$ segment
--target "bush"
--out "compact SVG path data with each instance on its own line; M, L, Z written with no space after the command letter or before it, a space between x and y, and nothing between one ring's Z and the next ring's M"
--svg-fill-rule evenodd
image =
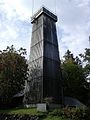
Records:
M56 109L51 112L49 112L49 115L54 116L63 116L63 110L61 109Z
M63 109L64 117L69 118L76 120L89 120L90 118L90 109L86 108L82 109L83 108L70 108L68 107Z
M90 109L86 108L83 109L79 108L75 108L65 107L67 108L60 109L56 109L49 113L49 115L54 116L59 116L63 118L69 118L73 120L90 120Z

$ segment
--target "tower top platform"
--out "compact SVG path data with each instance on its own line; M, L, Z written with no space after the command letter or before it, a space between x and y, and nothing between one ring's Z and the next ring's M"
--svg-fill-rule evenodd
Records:
M56 23L57 21L57 16L44 7L43 7L39 10L38 11L38 12L34 14L31 18L31 23L33 23L37 18L43 14L47 15L49 17L55 21Z

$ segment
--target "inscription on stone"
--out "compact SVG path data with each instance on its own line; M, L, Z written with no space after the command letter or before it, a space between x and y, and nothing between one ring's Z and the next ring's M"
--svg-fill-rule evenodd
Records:
M47 107L45 103L39 103L41 104L37 104L37 111L46 112L47 111Z

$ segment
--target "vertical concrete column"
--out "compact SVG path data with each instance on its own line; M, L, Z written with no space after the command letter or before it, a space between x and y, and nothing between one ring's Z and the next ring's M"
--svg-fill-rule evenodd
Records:
M43 99L47 97L51 97L55 99L55 101L59 101L60 95L60 64L59 53L58 46L57 35L56 28L57 16L52 13L45 8L43 7L32 17L31 22L33 24L32 31L31 45L30 54L29 67L30 71L30 75L29 79L31 83L30 85L31 95L32 100L38 102L43 101Z

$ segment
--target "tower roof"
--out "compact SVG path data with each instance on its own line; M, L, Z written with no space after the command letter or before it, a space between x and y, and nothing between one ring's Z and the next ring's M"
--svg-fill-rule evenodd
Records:
M57 16L48 10L44 7L41 8L41 9L37 11L37 13L32 16L31 19L31 23L35 22L33 21L36 20L40 15L44 14L51 18L52 19L56 22L57 22Z

